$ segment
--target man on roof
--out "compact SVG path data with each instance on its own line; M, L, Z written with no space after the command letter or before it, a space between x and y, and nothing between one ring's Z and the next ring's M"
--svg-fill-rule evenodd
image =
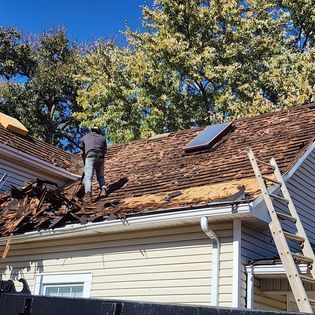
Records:
M84 181L85 195L84 200L87 202L92 202L92 182L94 171L95 170L100 189L100 197L105 197L107 193L107 188L104 176L104 160L105 154L107 150L107 143L105 137L101 133L100 127L92 127L91 132L84 136L81 140L79 146L82 151L82 156L85 163L84 172Z

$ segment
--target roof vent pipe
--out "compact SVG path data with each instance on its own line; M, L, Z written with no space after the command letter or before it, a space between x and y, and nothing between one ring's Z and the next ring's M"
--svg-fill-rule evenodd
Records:
M218 306L219 288L219 277L220 247L220 243L219 239L213 230L209 229L208 222L208 218L206 217L201 217L200 221L200 225L203 232L207 235L210 240L212 240L212 267L211 286L212 290L211 295L211 305L214 306Z

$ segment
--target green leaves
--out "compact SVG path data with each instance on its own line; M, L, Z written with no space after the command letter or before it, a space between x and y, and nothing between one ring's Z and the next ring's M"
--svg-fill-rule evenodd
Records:
M68 37L63 29L46 32L37 37L29 38L24 37L21 33L13 29L0 29L0 74L9 81L2 81L0 93L0 110L14 116L22 121L34 136L41 138L47 142L69 149L75 149L78 141L79 123L71 117L73 112L79 109L76 99L78 86L74 80L74 76L76 69L76 59L80 58L78 49L74 45L70 45Z
M219 122L301 104L314 100L315 78L315 59L314 34L315 19L314 0L251 0L241 1L219 0L206 1L194 0L157 0L152 7L143 7L143 32L126 29L125 33L129 47L120 47L109 41L96 41L89 46L81 47L71 44L64 30L49 31L30 40L14 29L0 29L0 75L5 78L0 87L0 110L17 115L31 130L34 135L40 136L47 141L71 149L75 148L81 129L94 125L105 128L108 139L112 142L123 142L194 126Z

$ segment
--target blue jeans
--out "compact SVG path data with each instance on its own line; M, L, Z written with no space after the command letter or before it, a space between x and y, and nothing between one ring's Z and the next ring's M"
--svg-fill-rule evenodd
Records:
M96 171L96 174L100 189L105 188L106 188L106 185L104 175L104 159L99 159L92 157L90 157L85 159L84 176L84 181L85 193L87 194L91 194L92 190L92 182L94 170Z

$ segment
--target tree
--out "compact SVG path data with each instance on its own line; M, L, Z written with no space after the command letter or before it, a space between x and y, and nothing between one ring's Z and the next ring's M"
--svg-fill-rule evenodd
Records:
M214 1L202 2L195 0L161 0L155 2L153 9L145 7L143 11L145 25L148 30L143 33L127 31L127 35L136 52L141 56L145 55L156 71L150 72L150 76L144 80L142 86L148 95L152 95L152 83L163 73L173 73L173 77L178 77L175 93L164 93L165 109L169 103L177 106L172 96L179 96L183 103L189 104L191 113L190 120L199 126L210 111L210 122L251 115L290 105L297 105L307 101L310 95L305 91L310 89L309 80L304 81L307 67L311 61L310 54L302 55L296 48L296 38L292 39L292 31L288 27L295 18L295 11L291 15L287 8L279 7L271 1L260 0L236 1ZM301 81L307 82L308 87L296 89ZM159 88L154 91L158 96L162 94ZM183 123L177 122L179 128ZM305 38L310 33L305 32Z
M143 118L145 114L142 112L144 108L138 101L138 89L126 66L133 54L130 50L118 48L113 42L107 42L99 41L87 49L79 64L79 73L76 77L77 82L80 84L81 88L78 92L78 101L81 105L83 110L75 114L75 118L82 122L84 126L90 127L94 125L101 127L106 127L106 133L110 140L114 142L121 142L139 138L141 134Z
M80 57L79 50L75 44L71 45L64 29L60 28L54 31L49 31L33 38L27 38L18 31L13 29L0 29L0 73L6 80L1 83L0 96L0 110L16 117L22 121L32 134L48 142L70 150L76 149L80 132L79 122L72 117L72 113L79 110L79 106L76 100L79 86L74 79L77 61Z
M91 52L84 65L97 65L94 69L90 66L87 77L94 77L83 82L80 99L89 115L85 114L76 115L87 125L95 123L105 124L114 143L193 126L219 122L230 119L253 115L303 103L311 100L314 94L314 67L313 62L314 52L311 47L313 41L312 28L314 17L292 1L268 0L231 1L225 0L202 1L198 0L156 0L152 8L143 7L143 22L145 32L126 30L126 35L129 42L129 49L110 49L103 55L97 50ZM312 1L307 0L309 10Z

